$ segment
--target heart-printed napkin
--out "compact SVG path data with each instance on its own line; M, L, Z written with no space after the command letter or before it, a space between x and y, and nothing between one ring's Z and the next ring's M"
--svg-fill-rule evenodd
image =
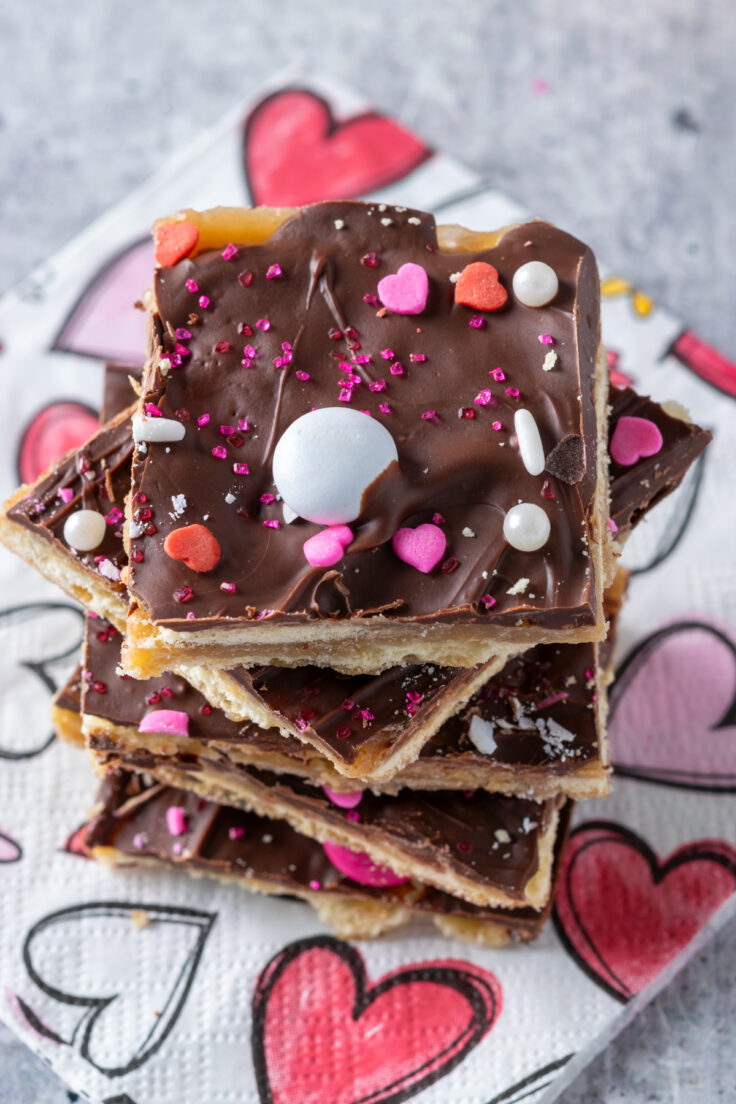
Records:
M552 1101L580 1069L736 909L736 574L733 566L736 526L731 483L736 466L736 367L617 274L605 273L602 317L613 377L661 400L675 398L715 432L715 441L685 482L634 534L624 557L635 573L622 620L617 680L611 698L611 743L617 774L612 798L578 807L552 924L532 947L492 950L443 939L420 923L371 943L351 944L333 938L304 904L252 896L241 889L158 871L109 871L62 849L90 805L94 783L83 755L54 741L48 718L48 698L72 668L82 629L80 610L10 555L0 555L0 1016L85 1099L112 1104L387 1104L413 1099L428 1104L481 1104ZM153 255L148 229L155 217L183 208L248 203L290 205L326 198L362 196L436 211L438 220L489 230L524 216L516 204L344 88L303 76L275 83L169 162L161 173L87 230L0 303L6 432L0 442L2 496L91 433L100 399L103 360L140 363L145 342L145 317L132 307L149 282ZM426 566L441 553L434 534L416 530L399 538L404 559ZM421 290L408 283L386 289L410 307ZM622 448L651 449L632 426Z

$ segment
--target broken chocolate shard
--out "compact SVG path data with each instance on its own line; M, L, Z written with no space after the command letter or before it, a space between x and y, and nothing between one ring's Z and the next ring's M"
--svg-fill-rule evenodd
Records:
M545 470L558 479L566 484L573 485L581 481L585 473L585 443L582 437L576 434L568 434L555 446L546 458Z

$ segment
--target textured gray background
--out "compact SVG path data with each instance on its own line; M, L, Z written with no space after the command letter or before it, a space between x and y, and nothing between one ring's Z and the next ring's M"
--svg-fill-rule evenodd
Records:
M167 156L284 65L298 58L364 92L435 144L457 155L535 212L557 222L589 242L606 261L674 310L707 339L736 357L736 153L736 7L733 0L484 0L376 0L362 5L326 0L272 0L267 4L229 0L76 0L30 0L12 5L6 0L0 9L0 292L7 289L161 164ZM736 1014L736 929L731 925L565 1093L566 1104L696 1104L736 1100L736 1057L732 1049ZM63 1104L70 1099L53 1076L0 1027L0 1104ZM547 79L549 95L534 95L532 80Z

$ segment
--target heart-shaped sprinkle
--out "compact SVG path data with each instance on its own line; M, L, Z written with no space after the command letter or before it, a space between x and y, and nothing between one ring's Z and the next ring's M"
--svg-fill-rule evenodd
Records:
M359 884L374 886L390 886L402 884L410 880L397 874L389 868L376 865L368 855L360 852L354 852L342 846L325 840L323 847L330 862L343 874Z
M363 794L362 790L350 792L336 792L327 786L323 786L323 791L332 803L341 808L352 809L359 805L362 799Z
M618 420L609 445L610 454L615 463L628 467L636 463L639 459L657 454L663 446L662 434L656 424L649 419L630 416L622 416Z
M424 523L414 529L408 528L401 528L396 531L392 539L392 545L395 553L401 560L425 574L429 573L440 561L444 554L446 546L446 538L444 532L436 525L429 523Z
M407 315L419 314L425 309L429 290L429 284L426 270L419 265L411 262L402 265L397 273L385 276L378 284L378 295L383 305L393 313Z
M199 237L199 230L195 224L187 220L160 224L154 228L155 260L160 267L166 268L174 265L189 255L197 245Z
M164 544L164 552L173 559L184 563L192 570L199 573L209 572L214 569L221 557L221 549L217 540L207 527L199 524L194 524L173 530L166 538Z
M347 525L336 525L323 530L304 542L303 547L304 554L308 562L313 566L330 567L342 559L345 550L353 540L353 533Z
M506 289L500 284L497 270L487 262L478 261L467 265L460 274L455 284L455 303L480 311L497 311L506 303L508 296Z
M174 710L154 710L145 715L140 722L138 731L142 733L152 733L170 735L185 738L189 736L189 718L186 712Z

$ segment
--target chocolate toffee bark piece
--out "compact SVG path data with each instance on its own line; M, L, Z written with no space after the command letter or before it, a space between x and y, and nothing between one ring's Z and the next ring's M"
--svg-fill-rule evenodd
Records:
M660 404L628 387L620 388L612 386L610 390L609 437L611 492L611 519L615 526L615 536L618 541L624 541L644 514L679 486L688 470L712 440L712 433L690 422L688 412L675 403ZM628 419L641 420L656 428L651 447L657 446L657 433L662 443L651 456L644 455L637 450L635 438L627 453L625 436L623 450L617 448L617 436L621 436L621 429L636 432L637 426Z
M244 809L270 819L285 820L293 829L318 841L366 854L372 862L399 875L428 884L480 906L543 908L550 894L553 851L562 799L539 802L480 791L417 791L405 789L395 796L362 792L357 807L345 808L310 783L295 776L239 766L220 753L207 756L171 755L126 746L124 739L88 738L94 769L103 777L111 767L145 772L162 783L189 790L208 801Z
M605 442L607 375L599 341L598 280L594 258L586 245L542 221L511 228L478 251L443 253L432 217L419 211L355 203L325 203L305 208L279 226L266 241L235 235L226 248L208 249L155 270L150 347L140 411L153 410L184 433L180 441L145 441L134 457L129 589L134 603L128 626L125 665L138 678L157 674L168 667L313 663L373 671L419 659L466 667L543 640L602 639L605 629L602 607L608 508ZM549 476L543 466L563 447L576 453ZM179 517L170 517L171 496L182 502Z
M131 418L133 411L129 409L119 414L79 449L68 453L58 461L33 486L24 486L4 505L0 519L0 540L80 603L123 627L127 598L121 575L127 563L122 536L125 497L129 491L130 465L133 449Z
M191 763L213 759L217 766L249 767L285 772L339 792L354 792L366 785L376 793L396 794L405 786L417 789L484 789L543 800L562 794L578 797L599 797L608 792L610 767L604 733L605 671L599 670L598 645L540 646L511 663L479 692L459 715L445 722L417 760L392 777L356 779L343 773L355 760L350 744L370 746L370 737L359 723L348 737L335 735L332 761L305 743L249 722L231 722L182 678L166 675L142 684L118 673L120 635L100 619L88 621L84 668L86 672L85 725L91 745L103 751L116 742L129 753L172 756ZM145 715L167 709L186 717L186 732L138 732Z
M297 897L307 902L341 938L371 938L420 916L429 916L444 933L485 945L501 945L508 942L528 942L537 936L549 914L552 897L540 912L529 909L502 910L478 907L431 887L414 882L391 885L374 885L356 881L334 866L321 844L296 832L283 821L265 819L238 809L204 803L189 791L148 783L142 776L118 771L107 776L100 787L95 814L73 838L73 851L83 851L100 862L117 865L174 865L194 875L204 875L241 885L256 892ZM166 819L171 807L182 811L184 832L178 837L172 836ZM561 814L555 861L555 875L569 817L567 807Z

